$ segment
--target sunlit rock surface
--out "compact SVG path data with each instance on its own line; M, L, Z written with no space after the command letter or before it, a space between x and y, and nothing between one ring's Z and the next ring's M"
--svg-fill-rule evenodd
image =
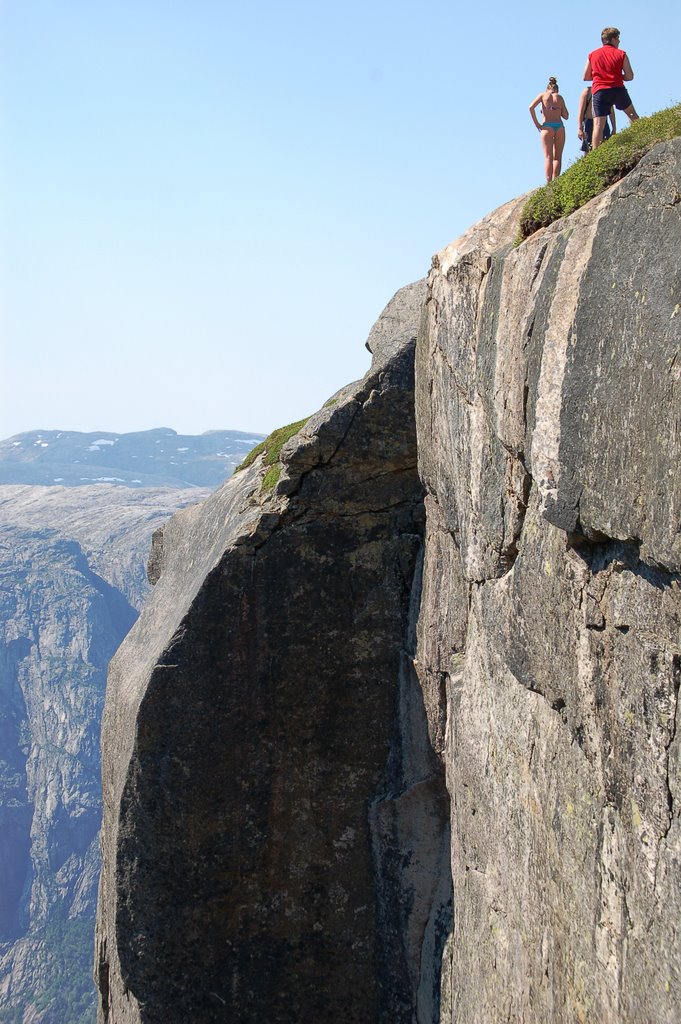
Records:
M428 510L424 594L420 612L418 659L434 742L443 753L452 803L454 926L444 963L443 1020L465 1024L494 1024L503 1021L669 1022L681 1019L680 873L678 695L681 678L681 388L679 257L681 250L681 141L656 147L627 178L583 209L514 248L500 235L505 211L495 213L490 231L479 228L437 256L429 281L428 313L417 355L417 398L420 463Z

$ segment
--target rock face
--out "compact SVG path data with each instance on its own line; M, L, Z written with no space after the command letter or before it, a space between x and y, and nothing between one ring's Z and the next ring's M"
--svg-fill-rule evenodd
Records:
M0 486L0 530L20 528L34 535L37 544L41 537L57 536L77 543L86 558L91 569L123 594L128 601L138 612L150 591L146 570L150 536L178 510L208 496L209 491L199 488L174 489L170 487L136 488L100 484L80 487L44 486Z
M448 930L450 885L437 889L442 870L448 877L447 806L442 773L426 739L425 715L411 664L409 637L412 581L420 563L423 522L422 488L417 475L413 393L413 350L424 291L423 281L398 294L369 339L375 361L364 380L340 392L283 450L283 473L272 493L262 489L258 463L223 486L202 508L177 515L163 534L163 563L153 596L111 666L104 722L105 863L102 878L98 940L102 1021L361 1021L410 1019L419 1003L432 1007L439 986L431 955L419 970L421 946L442 947Z
M93 914L99 869L100 788L99 783L99 722L108 660L137 615L120 593L91 571L77 543L20 529L5 528L0 544L3 585L0 589L0 608L4 635L0 650L0 793L0 1007L4 1018L13 1019L9 1011L33 1004L35 1021L80 1020L93 1001L88 979Z
M384 1024L638 1024L681 1019L680 747L677 724L681 663L681 365L679 288L681 140L654 148L626 179L573 215L514 247L521 199L502 207L433 259L416 350L416 395L411 391L412 340L424 291L421 284L399 293L372 333L373 365L365 380L344 390L283 449L281 474L272 492L262 489L264 467L257 462L198 508L182 512L166 527L154 557L157 590L111 666L104 726L104 855L97 940L101 1024L351 1021Z
M625 180L569 218L511 249L513 204L437 256L430 278L427 314L417 360L417 398L420 462L428 515L423 598L419 622L418 661L435 745L444 758L452 804L453 931L444 962L443 1020L466 1024L508 1021L669 1022L681 1018L681 862L678 696L681 679L681 387L679 291L681 140L655 148Z
M206 493L199 490L133 489L102 485L95 487L0 486L0 918L0 1021L6 1024L24 1020L33 1024L82 1024L95 1018L95 995L92 980L92 950L99 863L99 831L101 816L100 724L108 662L135 619L149 586L144 579L144 564L153 530L180 507Z

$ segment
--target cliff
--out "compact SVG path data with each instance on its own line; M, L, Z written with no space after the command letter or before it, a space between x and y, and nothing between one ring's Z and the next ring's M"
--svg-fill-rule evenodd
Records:
M676 1021L681 1013L678 690L681 683L680 284L681 140L658 146L622 181L579 211L514 247L521 200L500 208L435 257L428 281L399 292L369 336L374 360L365 380L342 391L282 449L279 479L267 489L262 459L166 527L154 564L160 582L111 666L104 722L104 854L97 937L100 1021L115 1024L196 1021L494 1023Z
M145 611L111 665L105 712L103 777L106 857L101 881L98 951L103 1020L336 1020L399 1019L419 999L431 1007L439 981L430 961L421 973L417 957L424 932L441 949L447 934L449 888L437 886L448 851L441 839L447 819L442 772L428 745L425 718L411 664L408 629L413 577L422 549L423 495L416 469L416 438L413 411L413 351L425 287L423 282L400 292L372 332L373 366L364 380L339 392L282 450L283 470L273 490L263 489L260 462L241 472L200 507L180 514L164 529L159 581ZM413 851L414 863L405 866L395 850L395 841Z
M136 616L121 594L92 572L76 542L5 527L0 544L0 609L4 632L0 658L0 1019L17 1019L17 1009L32 1005L34 1021L80 1020L93 1001L87 970L99 866L100 787L98 726L108 661Z
M149 586L143 572L152 532L178 508L206 492L100 486L66 487L0 486L0 863L0 1021L10 1024L82 1024L95 1018L95 994L92 982L92 941L100 861L101 775L99 734L108 662L135 619Z
M681 1016L681 951L676 923L681 909L678 700L681 677L681 481L679 477L681 393L679 290L681 139L654 149L626 179L576 213L514 248L499 243L502 215L439 255L431 275L427 322L417 361L417 420L428 520L418 655L423 690L434 695L431 733L444 758L452 804L453 933L445 959L445 1021L670 1022Z

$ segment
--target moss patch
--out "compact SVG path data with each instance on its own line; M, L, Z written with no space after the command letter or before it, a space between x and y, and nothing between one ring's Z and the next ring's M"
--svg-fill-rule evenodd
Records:
M235 473L246 468L254 462L258 457L264 453L264 465L272 467L265 476L262 486L270 490L275 486L280 474L279 458L281 450L286 442L300 430L308 421L310 417L306 417L298 421L277 429L270 434L264 441L257 445L235 469Z
M640 119L584 157L580 159L555 180L532 194L525 204L521 213L518 244L538 230L573 212L627 174L653 146L660 142L681 136L681 103L645 118Z
M266 439L255 446L248 454L242 462L235 467L234 472L235 474L251 465L265 450L266 443L268 439Z
M262 484L262 489L266 491L273 490L279 480L281 473L281 464L276 464L270 468L263 479Z

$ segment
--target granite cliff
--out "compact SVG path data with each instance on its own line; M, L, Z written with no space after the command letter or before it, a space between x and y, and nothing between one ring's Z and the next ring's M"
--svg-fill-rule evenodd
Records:
M258 460L203 503L174 517L155 544L155 590L110 669L103 732L104 829L96 957L102 1024L240 1021L465 1024L678 1021L681 1011L680 745L676 726L681 675L681 338L681 140L655 147L627 177L579 211L514 247L521 200L500 208L435 257L429 278L396 294L369 337L373 366L363 381L342 390L286 444L274 478Z
M427 319L417 360L417 417L428 522L418 650L419 674L431 708L431 734L444 759L452 802L453 933L445 957L445 1021L669 1022L681 1016L681 954L677 925L681 907L678 700L681 677L681 437L680 264L681 139L653 150L627 178L576 213L514 248L503 244L504 211L438 256L431 277Z
M430 747L409 645L412 582L422 551L423 492L416 470L416 437L413 410L413 351L426 286L421 282L399 293L368 340L375 360L364 380L339 392L284 448L282 473L271 491L263 488L260 461L240 473L205 503L174 518L163 533L154 571L161 576L145 610L112 664L105 708L103 782L107 859L102 872L98 954L103 1019L172 1021L241 1019L366 1021L369 1015L400 1020L418 998L431 1013L439 982L430 960L421 972L418 954L423 938L441 950L448 932L450 887L438 883L448 864L448 846L442 841L448 815L441 768ZM404 864L405 845L422 865Z

